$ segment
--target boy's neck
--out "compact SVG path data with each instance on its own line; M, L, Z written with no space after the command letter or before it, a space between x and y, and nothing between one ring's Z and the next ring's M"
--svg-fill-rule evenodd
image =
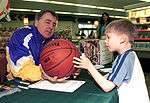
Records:
M131 49L131 45L132 44L128 43L125 45L120 46L120 48L118 52L120 54L124 53L125 52L130 49Z

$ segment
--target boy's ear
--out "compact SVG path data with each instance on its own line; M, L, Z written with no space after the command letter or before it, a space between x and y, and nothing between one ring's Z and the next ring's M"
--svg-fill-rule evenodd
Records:
M125 38L126 37L121 37L120 40L120 44L124 43L126 41Z

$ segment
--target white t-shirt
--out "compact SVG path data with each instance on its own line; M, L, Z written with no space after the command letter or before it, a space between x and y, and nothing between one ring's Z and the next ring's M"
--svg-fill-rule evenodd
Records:
M129 50L122 54L117 57L113 65L113 69L109 76L108 75L108 79L115 83L118 87L119 101L119 103L150 103L147 89L144 76L141 65L135 52L130 49L131 50Z

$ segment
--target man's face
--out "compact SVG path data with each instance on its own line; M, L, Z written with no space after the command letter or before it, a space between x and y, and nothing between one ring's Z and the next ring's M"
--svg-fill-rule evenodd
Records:
M36 26L38 30L42 35L44 38L48 38L52 36L55 30L57 21L57 18L52 15L52 14L48 12L44 14L39 20L40 21L36 21Z

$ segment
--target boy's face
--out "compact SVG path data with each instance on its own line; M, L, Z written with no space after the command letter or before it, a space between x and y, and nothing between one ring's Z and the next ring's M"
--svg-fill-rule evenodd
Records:
M120 36L119 35L115 33L110 31L111 32L106 33L106 41L105 39L106 46L109 50L111 52L115 52L115 51L119 52L120 44Z

